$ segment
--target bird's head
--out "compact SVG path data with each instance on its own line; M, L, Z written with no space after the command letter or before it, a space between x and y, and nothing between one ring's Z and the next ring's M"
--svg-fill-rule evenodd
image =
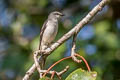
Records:
M55 11L51 13L50 13L49 17L53 18L57 18L58 19L62 17L63 16L65 15L60 12L56 11Z

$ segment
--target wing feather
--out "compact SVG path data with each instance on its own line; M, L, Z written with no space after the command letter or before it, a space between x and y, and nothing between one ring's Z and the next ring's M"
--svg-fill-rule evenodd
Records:
M41 43L43 35L44 32L47 26L46 25L48 21L49 20L46 20L43 25L40 31L40 37L39 48L40 51L41 47Z

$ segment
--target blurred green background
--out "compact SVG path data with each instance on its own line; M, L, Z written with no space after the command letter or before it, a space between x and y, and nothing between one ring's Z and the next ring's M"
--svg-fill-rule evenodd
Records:
M0 80L21 80L25 73L31 66L33 63L33 52L38 49L39 39L40 27L41 29L42 25L47 18L48 14L53 11L59 11L63 12L66 16L62 18L59 22L59 31L55 41L57 40L63 35L76 25L94 6L98 4L101 0L0 0ZM93 71L97 71L98 75L97 80L120 80L120 4L119 6L120 2L119 0L110 0L112 1L108 5L104 7L102 11L97 14L91 21L89 24L85 25L85 26L80 32L78 35L77 40L77 45L76 52L77 52L84 57L85 57ZM49 56L47 60L46 67L47 68L55 62L64 57L69 56L70 56L70 53L72 38L66 42L62 45ZM78 64L75 63L71 60L65 60L59 64L54 67L53 69L57 71L60 71L65 68L66 64L70 66L70 69L61 77L65 78L74 70L80 67L84 69L87 69L84 63ZM38 80L39 78L37 70L31 78L31 80Z

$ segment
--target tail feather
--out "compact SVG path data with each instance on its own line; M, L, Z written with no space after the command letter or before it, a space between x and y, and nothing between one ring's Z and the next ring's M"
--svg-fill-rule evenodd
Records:
M41 69L44 69L45 64L46 60L47 57L42 55L40 55L39 62Z

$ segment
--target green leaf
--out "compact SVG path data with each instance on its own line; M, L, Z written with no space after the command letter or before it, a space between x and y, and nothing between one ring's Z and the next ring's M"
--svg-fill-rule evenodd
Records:
M79 69L78 69L72 72L65 80L96 80L97 74L97 72L89 72L81 69L81 68Z

